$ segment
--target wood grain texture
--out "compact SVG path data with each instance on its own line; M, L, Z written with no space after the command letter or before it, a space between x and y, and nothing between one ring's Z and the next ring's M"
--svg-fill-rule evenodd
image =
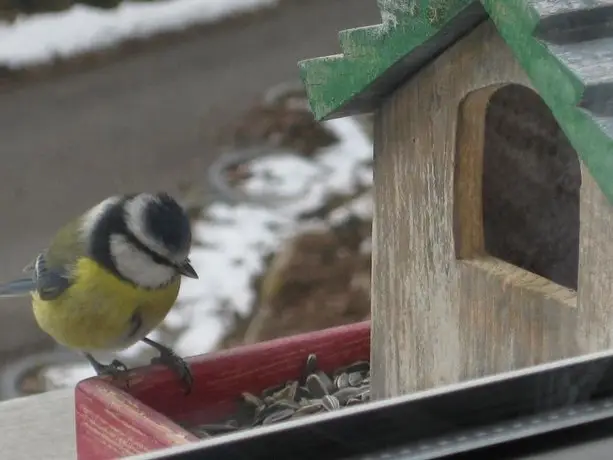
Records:
M384 398L602 349L609 343L603 332L590 337L591 342L580 341L578 323L588 328L601 320L586 303L577 307L576 292L486 255L483 246L481 176L485 113L488 97L503 84L517 83L530 87L528 77L489 21L458 43L395 93L377 114L375 141L375 209L373 237L373 342L371 350L373 397ZM578 289L591 290L589 277L582 277ZM582 192L582 201L594 192L589 181ZM584 259L586 242L581 241Z
M79 384L75 392L77 453L79 459L111 459L150 451L176 445L197 441L198 439L164 416L102 379L90 379Z
M167 369L159 367L144 367L130 372L128 389L120 389L112 385L104 378L87 379L78 385L75 393L78 458L84 460L100 460L146 452L151 450L196 441L195 437L180 427L177 423L203 423L216 421L230 414L236 407L237 399L243 391L258 393L268 387L300 377L308 353L317 353L320 368L329 371L358 360L368 360L370 356L370 322L360 323L298 335L189 358L195 383L191 393L186 397L174 374Z
M580 240L578 290L578 300L581 311L579 318L579 338L582 350L596 351L613 347L613 309L611 300L613 298L613 208L597 183L584 166L583 166L580 211Z
M463 259L480 255L485 255L485 247L483 227L483 205L482 201L483 163L483 153L486 131L484 120L480 115L486 112L490 99L494 93L504 86L503 84L493 84L482 89L470 93L460 104L458 111L457 150L463 153L455 156L455 166L454 177L461 180L454 180L454 231L455 251L458 258Z

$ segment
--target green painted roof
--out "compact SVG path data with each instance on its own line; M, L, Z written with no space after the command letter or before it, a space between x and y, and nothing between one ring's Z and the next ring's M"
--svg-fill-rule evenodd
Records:
M301 78L305 81L313 112L318 119L333 118L372 109L376 104L376 100L392 87L394 82L388 82L387 74L407 56L412 56L420 51L428 41L432 39L464 9L474 2L470 0L378 0L383 20L382 24L345 30L338 33L342 54L300 61ZM425 50L423 59L429 59L436 51ZM415 68L419 68L422 63L419 55ZM409 72L402 72L401 78L405 78Z
M604 0L378 0L383 20L382 24L339 32L342 54L300 61L299 66L313 112L318 120L328 119L371 110L399 84L481 21L489 17L512 50L590 172L609 200L613 202L613 82L613 3Z

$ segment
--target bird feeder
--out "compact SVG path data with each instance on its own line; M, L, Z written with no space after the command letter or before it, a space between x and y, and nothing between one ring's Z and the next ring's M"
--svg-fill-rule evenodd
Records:
M374 196L371 364L373 397L385 398L610 348L613 335L613 229L613 25L613 3L608 1L492 0L379 0L383 23L339 32L342 54L305 60L299 64L313 112L319 121L374 111Z
M195 381L191 391L187 396L175 373L161 366L147 366L130 371L124 382L104 377L94 377L80 382L75 389L76 446L78 460L110 460L200 441L187 427L191 425L218 422L235 411L242 393L250 392L256 395L265 389L300 377L305 359L312 353L317 356L318 367L326 372L360 361L368 361L370 349L370 322L361 322L314 332L302 334L187 358Z

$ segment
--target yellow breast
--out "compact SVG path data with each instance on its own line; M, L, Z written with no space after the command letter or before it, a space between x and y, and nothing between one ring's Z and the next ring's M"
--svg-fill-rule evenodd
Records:
M154 328L159 325L176 301L180 285L180 278L161 289L151 290L140 289L118 278L91 259L83 258L78 262L75 273L77 281L59 297L51 301L44 301L34 292L32 303L35 317L40 327L59 343L71 348L87 351L124 349L138 341ZM136 310L141 314L142 325L137 334L130 336L131 320Z

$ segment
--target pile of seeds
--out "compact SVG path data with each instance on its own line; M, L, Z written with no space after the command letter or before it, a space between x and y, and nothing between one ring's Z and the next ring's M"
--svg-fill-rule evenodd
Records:
M302 378L266 389L258 396L248 393L242 393L239 407L235 414L220 423L185 427L201 439L258 426L271 424L323 412L331 411L369 401L370 397L370 362L359 361L328 374L318 369L316 355L310 354L307 359Z

